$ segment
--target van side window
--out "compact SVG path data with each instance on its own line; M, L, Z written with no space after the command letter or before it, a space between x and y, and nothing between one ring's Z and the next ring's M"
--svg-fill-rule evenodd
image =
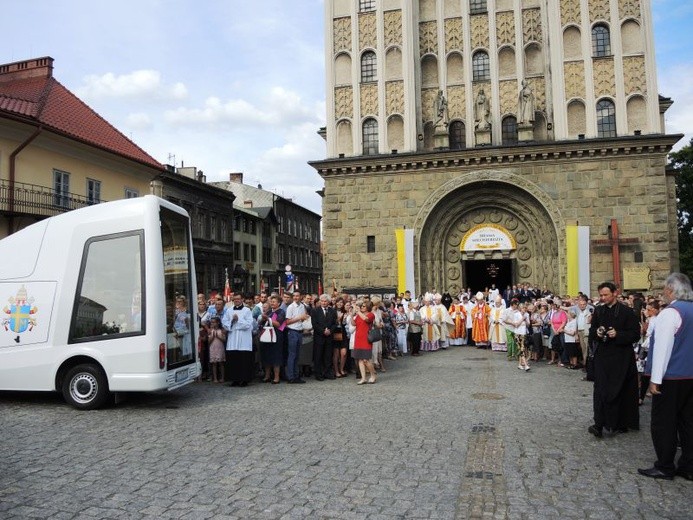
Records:
M116 337L145 334L144 303L142 295L144 284L144 234L142 230L129 233L122 233L92 238L85 244L70 328L70 343L85 340L91 341Z

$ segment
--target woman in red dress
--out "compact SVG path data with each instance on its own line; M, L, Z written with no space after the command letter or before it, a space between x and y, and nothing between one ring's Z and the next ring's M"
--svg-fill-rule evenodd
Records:
M360 308L357 312L354 322L356 328L355 332L354 347L352 351L352 357L357 360L361 378L357 384L371 383L372 384L376 382L376 375L374 367L371 361L372 351L372 345L368 340L368 333L375 318L374 314L371 312L373 305L368 301L361 304ZM367 371L371 376L367 381L366 377Z

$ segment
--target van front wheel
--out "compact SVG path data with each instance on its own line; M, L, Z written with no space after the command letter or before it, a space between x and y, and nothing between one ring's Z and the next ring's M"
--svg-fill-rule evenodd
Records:
M68 371L62 383L62 393L66 402L76 408L84 410L97 409L105 404L109 396L107 380L100 367L92 364L82 364L74 367Z

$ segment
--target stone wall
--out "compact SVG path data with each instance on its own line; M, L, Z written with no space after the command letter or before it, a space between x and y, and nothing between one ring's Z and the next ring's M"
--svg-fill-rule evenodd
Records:
M659 146L632 146L623 142L616 147L606 143L576 144L481 150L400 156L379 156L366 163L361 160L313 163L325 180L324 219L324 273L327 280L336 279L339 287L397 286L395 229L405 227L415 229L415 243L436 224L425 219L437 202L429 200L433 192L438 200L447 194L442 187L461 176L476 175L483 177L485 172L493 171L497 178L522 179L523 188L509 183L507 190L524 189L540 201L551 201L544 205L551 216L558 240L555 260L559 265L560 292L566 292L565 225L574 223L589 226L591 240L607 238L607 227L613 217L618 220L621 237L639 238L639 244L621 246L621 267L648 265L652 271L652 289L657 291L671 270L677 267L675 209L672 178L666 176L664 170L666 155L675 139L659 136ZM592 293L601 281L613 279L611 248L591 246ZM368 235L375 237L375 253L366 253ZM634 264L634 251L643 251L643 264ZM416 251L416 263L425 251ZM543 280L531 280L540 286Z

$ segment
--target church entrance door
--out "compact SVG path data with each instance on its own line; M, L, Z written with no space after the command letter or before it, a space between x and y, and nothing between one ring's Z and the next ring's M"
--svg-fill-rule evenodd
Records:
M464 287L471 287L473 295L479 291L483 291L486 287L490 288L494 283L501 293L505 289L507 285L513 285L513 260L509 259L493 259L489 260L469 260L463 261L463 270L465 282Z

